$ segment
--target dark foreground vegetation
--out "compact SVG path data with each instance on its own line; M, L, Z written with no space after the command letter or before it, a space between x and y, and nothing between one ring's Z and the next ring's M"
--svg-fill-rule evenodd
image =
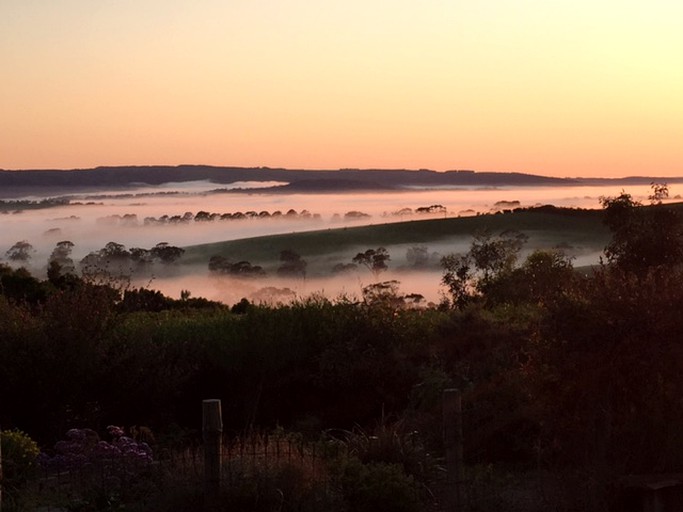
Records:
M110 487L99 481L50 499L69 510L190 510L201 505L201 484L193 486L192 451L199 439L201 399L221 398L225 434L235 448L230 479L223 484L221 510L417 511L435 509L443 493L442 391L458 387L463 393L465 500L467 510L623 510L627 476L683 472L683 344L683 221L676 211L660 204L642 207L625 194L604 201L605 221L613 234L602 265L586 276L573 270L570 260L557 251L535 252L523 262L516 261L524 236L513 234L476 236L468 253L443 258L445 299L437 309L412 309L388 294L368 294L362 302L314 298L281 307L257 306L244 301L230 307L200 299L173 300L149 290L122 290L53 271L48 281L38 281L20 269L0 268L0 421L4 428L24 431L3 433L5 505L19 511L39 504L51 461L79 460L99 469L97 448L139 465L120 465ZM266 439L279 456L267 465L257 456ZM665 189L654 190L652 201L658 203Z

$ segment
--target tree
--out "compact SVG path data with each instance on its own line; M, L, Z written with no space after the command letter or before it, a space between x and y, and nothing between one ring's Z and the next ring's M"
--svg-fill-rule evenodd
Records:
M488 232L484 232L475 236L470 249L470 255L476 268L482 272L482 279L484 282L503 272L508 272L513 268L523 245L526 241L528 237L521 233L514 231L505 231L495 238Z
M15 243L10 249L5 252L9 260L22 263L27 262L35 251L32 245L25 240Z
M410 266L414 268L423 268L429 265L430 255L426 246L415 246L409 248L406 253L406 258Z
M253 265L249 262L244 260L234 263L222 256L218 255L214 255L210 259L208 266L210 271L215 274L220 274L231 275L241 277L260 277L265 275L265 271L261 266Z
M103 249L99 251L100 256L109 262L122 262L130 258L130 254L123 244L118 243L114 242L108 242Z
M75 265L71 257L71 253L74 245L71 241L59 241L53 250L48 260L48 268L47 272L48 280L56 286L60 288L67 286L69 282L73 283L78 280L75 276Z
M369 305L384 305L395 309L405 305L403 297L399 295L399 281L395 280L390 280L376 283L363 287L362 292L364 302Z
M350 211L344 214L344 218L347 220L356 220L365 218L369 218L372 217L368 214L360 211Z
M165 264L169 264L174 262L180 258L185 251L184 249L174 246L169 245L167 242L161 242L154 246L150 251L153 258L158 259Z
M79 263L81 269L81 273L84 278L90 280L100 280L121 286L130 278L133 270L131 267L131 253L127 250L123 244L111 241L107 243L104 248L86 255Z
M653 205L658 204L662 204L662 200L668 199L669 195L669 191L667 183L660 183L652 182L651 187L652 191L648 198Z
M38 280L31 275L29 271L22 267L17 269L13 269L7 265L0 263L0 295L18 302L26 302L32 304L43 303L47 296L47 291L45 286Z
M376 279L378 278L380 274L388 269L387 261L390 261L390 256L387 250L383 246L376 249L369 249L364 252L358 254L351 260L356 264L365 266L370 270Z
M354 271L359 267L354 263L336 263L332 268L332 274L344 274L349 272Z
M130 254L131 260L140 266L143 266L152 262L153 258L150 250L142 248L135 247L130 249Z
M450 295L451 305L461 308L496 282L512 273L520 251L527 238L524 234L514 231L506 231L495 237L488 232L481 233L475 236L471 244L470 249L466 254L451 254L441 258L441 264L443 269L442 282Z
M683 329L683 318L680 313L683 295L680 283L683 277L680 266L661 273L653 269L640 275L604 267L548 308L530 345L524 375L530 386L530 396L539 415L542 447L556 460L562 459L607 480L616 475L639 473L668 472L680 466L681 441L679 433L683 418L683 380L680 373L683 355L677 334Z
M653 204L647 207L634 200L631 195L623 192L618 197L601 197L601 203L604 209L604 222L612 232L612 239L604 250L607 262L624 271L644 275L648 269L655 267L670 266L683 262L683 221L677 211L665 206L660 203L669 194L666 185L652 184L653 193L650 197Z
M573 269L572 259L560 251L556 250L538 250L529 255L521 266L503 274L480 285L479 290L489 304L516 303L529 303L546 304L557 299L564 293L569 292L578 278Z
M439 204L434 204L436 205L431 205L427 207L420 207L415 210L416 213L423 214L429 214L442 213L446 216L447 210L444 206Z
M475 287L473 283L473 263L469 254L450 254L443 257L441 261L443 272L441 283L447 288L452 306L459 308L464 307L473 297L475 293Z
M280 261L282 262L280 266L277 270L278 275L285 276L301 276L305 279L307 263L299 254L291 250L283 250L280 254Z

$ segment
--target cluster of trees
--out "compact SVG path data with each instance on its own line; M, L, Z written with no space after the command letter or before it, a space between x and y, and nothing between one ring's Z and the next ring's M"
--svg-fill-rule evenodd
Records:
M186 212L182 215L163 215L159 217L145 217L142 221L142 225L168 225L187 224L193 222L206 222L228 220L261 219L309 219L320 220L322 215L304 209L298 212L292 208L284 212L278 210L271 212L265 210L260 212L254 211L218 213L216 212L200 211L195 214L191 212ZM397 216L402 217L406 216L432 214L447 214L447 208L440 204L418 207L414 209L407 207L382 216ZM102 224L124 226L136 226L141 224L136 214L128 214L120 215L116 214L100 218L96 221ZM370 214L356 210L346 212L342 215L338 213L333 214L332 221L339 221L344 220L351 221L371 218Z
M135 271L140 271L146 269L155 262L165 265L169 265L177 261L184 254L184 249L162 242L149 249L134 247L129 250L122 244L114 242L109 242L101 249L89 253L78 262L78 269L85 279L131 276ZM74 243L68 240L58 242L48 258L48 279L77 275L77 266L72 257ZM5 253L9 261L21 265L26 265L36 251L26 239L15 243Z
M280 219L282 218L290 220L297 219L313 219L317 220L322 217L318 214L314 214L305 209L299 212L293 209L283 212L278 210L271 212L265 210L258 212L254 211L219 213L204 211L200 211L195 214L188 212L181 216L177 215L172 216L164 215L158 218L152 217L146 217L142 223L146 225L182 224L192 222L206 222L232 220L257 219Z
M24 199L12 200L0 200L0 214L17 213L21 213L22 210L31 209L37 209L48 208L58 206L64 206L70 204L70 200L67 198L46 198L39 200L28 200Z
M211 273L216 274L230 275L236 277L245 277L249 278L266 276L266 272L261 266L252 264L245 260L234 262L220 255L215 255L210 258L209 263L209 269ZM279 259L281 263L277 269L278 276L306 278L307 262L299 254L291 250L282 250Z
M407 216L411 216L414 214L442 214L447 215L447 208L440 204L433 204L435 205L425 206L419 207L414 210L412 208L406 207L400 209L387 215L402 217Z
M266 275L265 269L258 265L253 265L249 262L244 260L234 262L220 255L215 255L210 258L208 266L210 272L214 274L232 275L238 277L261 277Z
M375 279L379 278L380 274L388 269L388 262L391 258L387 250L383 246L376 249L369 249L354 256L351 263L339 263L333 267L332 272L339 273L357 269L361 266L366 267L373 275ZM261 277L266 276L266 271L260 265L254 265L247 261L243 260L235 262L221 255L215 255L210 258L208 266L211 273L222 274L240 277ZM280 264L277 269L277 275L285 277L298 277L305 278L308 262L298 253L289 249L281 251L279 257Z

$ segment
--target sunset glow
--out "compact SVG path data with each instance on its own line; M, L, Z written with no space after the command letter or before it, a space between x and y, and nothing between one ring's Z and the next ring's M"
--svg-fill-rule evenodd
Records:
M61 0L4 0L0 5L0 169L71 168L103 165L200 164L302 168L415 168L517 171L557 176L683 175L683 69L679 64L683 49L683 3L670 0L636 1L541 0L421 1L206 0L186 1L136 0Z

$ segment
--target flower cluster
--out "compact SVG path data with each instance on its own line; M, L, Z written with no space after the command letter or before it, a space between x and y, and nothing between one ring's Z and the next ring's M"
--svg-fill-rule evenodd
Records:
M111 425L106 429L111 437L111 442L103 441L93 429L71 429L66 434L66 439L56 443L54 447L54 455L50 456L44 453L39 456L39 462L44 468L59 471L66 471L77 470L88 467L115 467L119 468L130 467L142 468L152 463L152 450L146 442L139 442L127 436L121 427Z

